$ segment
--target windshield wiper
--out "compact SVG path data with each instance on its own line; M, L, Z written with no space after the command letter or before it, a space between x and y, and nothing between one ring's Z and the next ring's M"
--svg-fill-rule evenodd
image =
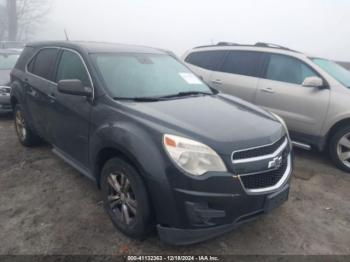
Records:
M117 100L127 100L139 102L152 102L159 101L160 99L160 97L133 97L129 98L119 97L115 97L112 99Z
M178 97L182 97L194 95L213 95L213 93L198 91L189 91L185 92L181 92L174 94L160 97L163 98L167 98Z
M141 102L153 102L163 100L169 98L178 97L182 97L194 95L213 95L213 93L204 92L200 91L189 91L185 92L180 92L175 94L163 96L144 97L115 97L112 99L117 100L127 100Z

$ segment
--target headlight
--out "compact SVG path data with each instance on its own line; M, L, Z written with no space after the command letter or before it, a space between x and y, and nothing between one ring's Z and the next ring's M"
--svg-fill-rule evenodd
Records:
M226 167L223 161L219 155L213 150L209 147L199 142L195 141L185 138L177 136L165 134L163 138L164 146L170 157L180 168L193 175L198 176L205 174L207 172L212 171L223 172L227 171Z
M0 95L10 95L10 89L12 88L5 86L0 86Z

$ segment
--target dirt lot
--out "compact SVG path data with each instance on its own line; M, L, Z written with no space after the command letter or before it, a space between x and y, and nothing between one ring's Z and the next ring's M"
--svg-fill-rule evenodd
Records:
M318 153L297 151L292 189L289 201L279 209L224 236L199 244L186 247L172 247L161 244L156 235L142 241L131 240L114 229L102 207L100 194L95 185L52 154L49 145L33 149L24 148L18 142L13 129L11 117L0 117L0 254L149 254L321 254L350 254L350 176L334 168L326 157Z

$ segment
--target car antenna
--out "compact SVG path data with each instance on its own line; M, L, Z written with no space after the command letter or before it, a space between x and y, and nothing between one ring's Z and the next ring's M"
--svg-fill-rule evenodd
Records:
M65 37L66 37L66 41L70 41L67 33L66 29L64 29Z

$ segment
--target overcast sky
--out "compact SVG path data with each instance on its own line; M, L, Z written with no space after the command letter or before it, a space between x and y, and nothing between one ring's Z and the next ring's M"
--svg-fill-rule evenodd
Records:
M334 59L350 61L350 0L344 0L182 0L53 0L53 6L44 26L40 29L37 38L56 39L64 39L64 27L68 32L71 40L86 40L116 42L145 45L169 49L180 55L192 47L219 41L228 41L240 43L254 43L258 41L270 42L282 45L308 53Z

